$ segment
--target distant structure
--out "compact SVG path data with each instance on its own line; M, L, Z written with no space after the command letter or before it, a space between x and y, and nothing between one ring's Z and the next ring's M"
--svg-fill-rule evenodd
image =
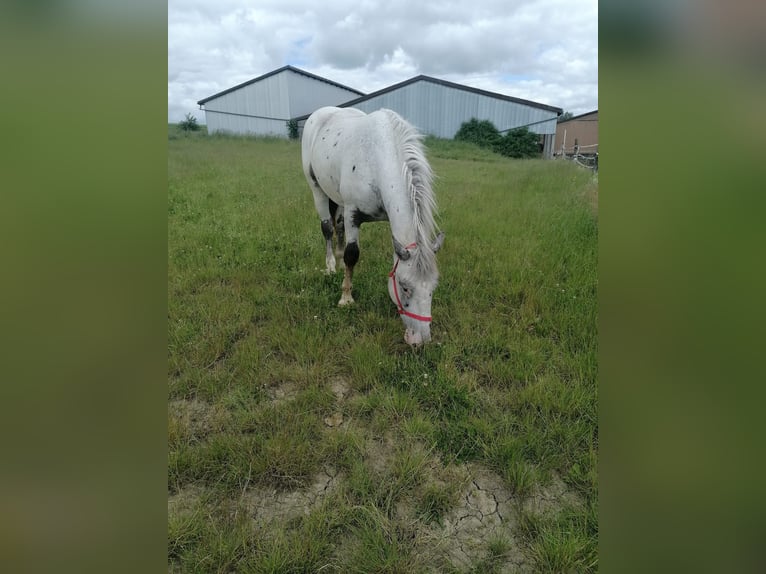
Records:
M392 109L425 134L452 139L463 123L473 118L491 121L501 133L524 126L540 136L540 148L544 157L552 158L557 130L557 118L563 112L561 108L475 88L423 75L418 76L367 95L362 92L288 65L198 101L199 106L204 110L209 134L222 131L239 134L288 136L287 121L297 120L300 132L305 121L312 112L323 106L353 107L369 113L381 108Z
M419 75L408 80L344 103L339 107L353 107L369 113L381 108L388 108L395 111L423 133L442 138L453 138L463 123L473 118L491 121L501 133L517 128L526 127L531 131L540 135L542 156L550 158L554 150L554 139L556 131L556 120L563 110L557 107L479 89L423 75Z
M292 118L310 113L322 106L336 105L360 96L365 93L288 65L198 101L199 108L204 109L208 133L223 132L252 135L268 135L288 137L287 122Z
M571 118L558 124L556 128L556 143L555 156L569 156L576 155L595 156L598 152L598 109Z

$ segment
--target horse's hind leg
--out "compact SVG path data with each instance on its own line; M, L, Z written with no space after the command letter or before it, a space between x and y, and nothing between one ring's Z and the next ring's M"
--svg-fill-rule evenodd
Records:
M334 274L336 270L336 265L332 242L333 238L334 218L331 212L331 205L337 207L337 205L328 198L316 184L312 188L316 210L320 218L322 234L325 240L326 250L326 268L325 272L328 274Z
M331 219L321 219L321 227L323 235L325 239L326 247L326 268L325 272L328 274L334 274L336 270L336 264L332 246L333 230Z

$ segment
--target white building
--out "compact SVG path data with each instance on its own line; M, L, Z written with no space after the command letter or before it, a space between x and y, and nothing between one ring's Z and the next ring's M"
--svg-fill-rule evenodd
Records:
M339 107L353 107L368 113L384 107L394 110L423 133L442 138L453 138L463 123L473 118L491 121L501 133L520 127L527 127L530 131L541 135L544 157L552 157L557 117L563 112L561 108L508 96L426 76L420 75L370 94L343 103Z
M238 134L288 136L287 122L292 118L308 114L323 106L336 105L365 94L359 91L288 65L213 95L197 102L205 112L208 133L223 132Z
M472 118L491 121L502 134L514 128L525 127L540 135L544 157L552 157L557 124L556 120L563 110L557 107L504 95L422 75L418 76L367 95L354 89L288 65L203 99L197 103L204 108L209 133L221 131L240 134L288 136L287 123L290 119L297 119L301 129L310 113L323 106L353 107L369 113L384 107L394 110L424 133L443 138L453 138L462 124Z

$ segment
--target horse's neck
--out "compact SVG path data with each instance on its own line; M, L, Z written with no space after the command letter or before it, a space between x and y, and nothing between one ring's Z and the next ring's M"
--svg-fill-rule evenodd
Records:
M399 192L383 198L384 203L388 217L392 234L403 245L407 245L416 241L416 228L413 221L414 213L410 197L404 192Z

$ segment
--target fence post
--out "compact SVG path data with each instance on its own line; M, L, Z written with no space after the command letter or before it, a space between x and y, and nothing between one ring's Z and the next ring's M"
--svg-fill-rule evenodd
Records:
M567 132L566 127L563 132L563 138L561 150L561 155L563 159L566 159L565 151L566 139Z

